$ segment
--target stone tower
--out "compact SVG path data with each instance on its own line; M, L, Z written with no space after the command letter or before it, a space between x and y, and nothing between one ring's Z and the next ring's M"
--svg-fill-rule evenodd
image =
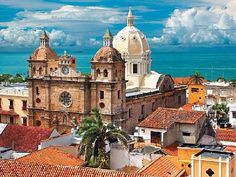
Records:
M103 36L103 47L98 50L91 62L92 66L92 73L91 96L91 107L95 107L98 108L105 119L105 121L112 122L117 125L121 127L121 123L124 116L123 114L125 109L125 94L126 90L125 71L125 61L121 57L120 53L112 46L112 42L113 38L111 33L108 29Z

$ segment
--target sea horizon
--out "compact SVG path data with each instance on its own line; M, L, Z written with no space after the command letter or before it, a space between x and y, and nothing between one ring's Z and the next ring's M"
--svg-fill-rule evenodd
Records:
M223 77L227 80L231 80L236 79L236 51L222 50L214 51L216 50L193 50L173 51L169 51L166 49L158 51L152 51L152 70L164 74L169 74L173 77L181 77L188 76L192 74L197 71L208 80L215 80L220 77ZM0 73L15 74L21 74L27 76L28 65L27 61L32 52L28 51L18 52L0 52ZM90 66L90 62L91 58L96 54L96 50L91 50L89 51L74 51L67 53L76 57L77 71L84 73L90 73L91 69ZM56 50L58 55L63 55L63 50Z

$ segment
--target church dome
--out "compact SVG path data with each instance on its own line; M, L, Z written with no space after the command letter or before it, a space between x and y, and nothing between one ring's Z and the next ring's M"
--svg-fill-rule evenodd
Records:
M41 36L40 39L40 45L34 52L31 57L31 59L36 60L56 59L57 58L57 54L49 47L49 37L47 35L45 31L44 31Z
M133 26L133 20L134 18L131 12L131 10L130 9L128 14L127 21L127 26L122 29L114 38L113 43L114 48L116 48L121 54L126 53L129 55L141 55L150 51L149 45L147 40L145 36L140 30Z
M112 47L108 46L104 46L98 50L95 55L93 59L93 61L98 62L112 62L123 61L121 57L121 53L120 55L119 51Z
M113 37L109 29L108 28L103 37L103 47L98 50L95 55L93 59L94 62L112 62L123 61L121 55L117 49L113 48L112 43Z
M37 48L34 52L31 57L31 59L35 60L39 60L52 59L56 59L57 57L56 53L49 47L41 47Z

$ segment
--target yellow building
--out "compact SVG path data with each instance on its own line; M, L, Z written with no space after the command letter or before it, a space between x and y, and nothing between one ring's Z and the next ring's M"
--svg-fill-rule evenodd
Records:
M206 89L204 85L194 84L189 84L188 87L188 103L192 104L197 103L204 104L205 102Z
M235 168L236 170L236 163L234 154L229 152L220 151L206 150L202 150L202 151L192 156L191 169L191 176L194 177L212 177L235 177L236 175Z
M27 110L28 94L28 90L26 86L24 85L9 85L7 86L1 86L0 89L0 122L3 123L14 124L23 125L27 125L28 120L27 119Z

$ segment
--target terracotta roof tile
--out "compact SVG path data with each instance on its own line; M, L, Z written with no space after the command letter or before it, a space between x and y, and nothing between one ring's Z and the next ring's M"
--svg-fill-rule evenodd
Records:
M151 128L161 129L168 128L173 124L176 123L184 123L193 124L200 119L204 117L206 113L202 111L188 111L176 109L166 108L159 108L156 110L145 119L141 122L140 122L138 126L140 127Z
M83 164L85 162L81 159L77 158L74 156L62 150L58 147L49 147L38 151L36 151L28 155L18 159L16 160L30 162L34 162L44 164L56 165L73 166L79 166Z
M44 128L36 127L24 126L14 125L8 124L0 136L0 146L5 147L9 147L16 151L21 152L30 152L34 151L38 149L38 146L43 139L45 139L49 138L53 130Z
M143 175L135 173L128 173L110 170L97 169L91 168L80 167L58 166L53 165L41 164L36 163L19 161L11 160L0 160L0 176L9 177L17 177L21 176L26 177L46 177L44 176L51 177L148 177L147 175Z
M232 129L222 129L218 128L220 129L216 129L216 140L219 141L227 141L236 142L236 131L235 131Z
M173 144L162 149L163 152L169 155L174 156L178 156L178 146L180 146L176 143L173 143Z
M225 151L234 152L235 154L236 150L236 147L234 146L228 146L223 150Z
M194 84L194 82L192 81L190 76L186 77L183 77L173 78L175 86L176 85L185 85ZM201 80L203 81L203 83L209 82L205 79Z
M140 174L153 175L153 176L166 177L172 177L179 176L185 172L184 169L180 168L178 164L175 163L178 163L178 160L175 160L171 157L166 156L162 156L156 159L147 166L143 168L139 171Z

